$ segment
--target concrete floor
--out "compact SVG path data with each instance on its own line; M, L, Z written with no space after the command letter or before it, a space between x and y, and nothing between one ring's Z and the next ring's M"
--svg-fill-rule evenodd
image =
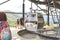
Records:
M12 33L12 40L31 40L31 39L25 39L19 36L17 33L19 31L23 29L18 29L18 28L10 28ZM41 39L41 37L38 38L36 38L41 40L52 40L52 39L43 38ZM35 38L34 40L36 40ZM33 39L32 39L33 40Z
M21 37L16 33L19 31L23 29L14 28L10 28L12 33L12 40L21 40Z

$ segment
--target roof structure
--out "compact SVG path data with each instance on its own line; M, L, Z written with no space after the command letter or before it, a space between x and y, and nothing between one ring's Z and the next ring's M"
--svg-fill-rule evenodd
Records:
M49 6L52 7L53 7L53 1L54 3L56 8L60 9L60 0L42 0L44 1L40 0L28 0L34 3L43 4L48 6L48 2L49 2Z

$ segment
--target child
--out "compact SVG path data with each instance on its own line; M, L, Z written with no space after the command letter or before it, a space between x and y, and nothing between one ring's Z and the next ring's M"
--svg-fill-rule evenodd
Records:
M0 40L12 40L11 35L10 27L8 23L7 22L7 18L5 13L4 12L0 12Z

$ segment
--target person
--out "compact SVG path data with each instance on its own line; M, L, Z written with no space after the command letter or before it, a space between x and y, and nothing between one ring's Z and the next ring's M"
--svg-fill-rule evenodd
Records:
M19 19L17 19L17 23L19 26Z
M21 25L25 26L24 25L24 19L22 18L20 19Z
M7 17L5 13L4 12L0 12L0 40L12 40L11 31L10 32L10 27L7 21Z
M16 28L18 28L19 30L20 26L20 19L17 19L17 23Z

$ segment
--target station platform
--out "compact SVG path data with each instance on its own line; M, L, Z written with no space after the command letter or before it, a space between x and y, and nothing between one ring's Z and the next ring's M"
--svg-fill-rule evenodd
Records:
M14 28L10 28L12 33L12 40L26 40L24 38L18 35L18 33L20 30L24 30L25 28L22 28L22 29L16 28L15 26ZM37 37L36 39L33 40L40 39L40 40L52 40L52 39L48 39L51 38L51 36L54 38L54 36L56 37L60 37L60 36L57 36L60 35L60 29L59 28L58 35L55 36L55 34L54 35L50 35L50 36L49 35L45 35L45 33L42 34L39 34L39 37ZM44 36L42 38L40 36ZM50 37L48 38L48 36ZM27 35L28 36L28 35ZM29 40L30 40L30 39ZM55 39L54 40L55 40Z

